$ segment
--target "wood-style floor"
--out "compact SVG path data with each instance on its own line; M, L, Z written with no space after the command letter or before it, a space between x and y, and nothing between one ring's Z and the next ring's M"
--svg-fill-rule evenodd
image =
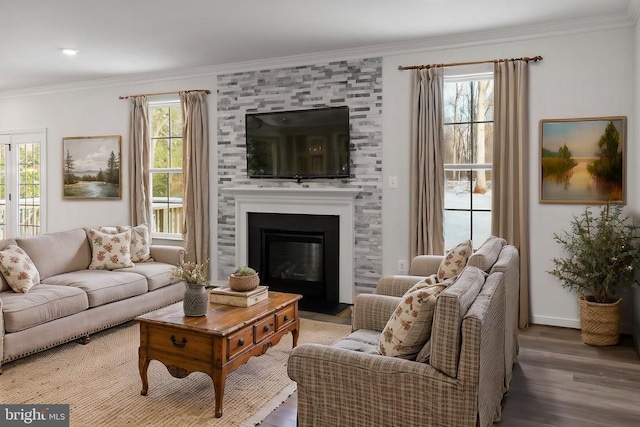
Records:
M608 347L593 347L582 344L579 330L533 325L520 332L520 352L516 363L510 389L502 401L502 421L494 425L501 427L547 427L551 426L574 427L589 427L602 426L613 427L640 426L640 359L629 336L623 336L619 345ZM261 423L260 427L295 427L297 398L295 393ZM344 315L337 317L302 313L301 316L319 320L347 323L348 317Z

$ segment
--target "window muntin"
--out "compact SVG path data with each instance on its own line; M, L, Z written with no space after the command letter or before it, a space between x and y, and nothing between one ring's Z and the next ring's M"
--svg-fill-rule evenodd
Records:
M471 239L477 247L491 234L491 192L493 133L493 76L481 75L462 78L445 78L443 98L445 151L445 182L444 221L445 249L449 250L464 239Z
M151 137L151 150L152 156L150 172L150 177L152 188L152 211L154 236L174 238L181 236L183 225L183 142L182 136L183 128L182 112L180 104L178 100L170 102L156 103L150 103L149 110Z

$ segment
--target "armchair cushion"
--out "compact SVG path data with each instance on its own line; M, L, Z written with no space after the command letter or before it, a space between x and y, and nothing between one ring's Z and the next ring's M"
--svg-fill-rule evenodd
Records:
M339 348L370 354L379 354L378 348L378 344L381 332L364 329L360 329L350 334L332 346Z
M379 342L379 351L383 355L408 359L414 359L430 337L437 296L445 289L447 285L435 283L435 278L426 278L412 287L403 297L383 330Z
M472 241L467 240L460 243L448 252L438 268L437 277L440 282L452 277L459 275L466 265L469 257L473 251Z

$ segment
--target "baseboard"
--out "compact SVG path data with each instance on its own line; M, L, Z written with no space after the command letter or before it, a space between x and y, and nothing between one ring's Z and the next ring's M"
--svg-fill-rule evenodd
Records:
M532 324L563 327L577 329L581 328L579 319L572 319L562 318L543 316L539 316L533 315L531 321Z

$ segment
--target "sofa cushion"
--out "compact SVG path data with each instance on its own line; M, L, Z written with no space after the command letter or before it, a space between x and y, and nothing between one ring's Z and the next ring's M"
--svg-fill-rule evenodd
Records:
M130 250L132 262L141 262L152 261L150 254L150 232L148 227L145 223L134 227L126 226L117 226L118 232L131 231L131 235Z
M10 245L0 252L0 271L11 288L16 292L27 293L31 287L40 282L40 276L34 264L26 252L16 245Z
M467 259L467 265L475 266L488 273L496 262L504 245L506 244L506 240L495 236L491 236Z
M29 256L38 270L41 280L56 275L73 271L82 270L86 269L91 261L91 249L84 229L80 228L68 231L21 238L16 238L17 245L21 247Z
M0 250L3 250L10 245L15 245L17 244L15 240L13 239L3 239L1 240L0 241ZM12 289L11 288L6 281L2 275L0 273L0 292L8 290Z
M443 281L449 278L459 275L466 265L467 260L473 251L472 242L467 240L457 245L446 254L439 267L437 273L438 280Z
M453 285L445 289L439 296L436 304L431 339L431 346L430 365L451 377L456 377L461 343L461 329L462 319L482 288L487 275L484 271L472 266L466 266Z
M82 312L88 308L88 301L86 293L79 288L40 284L33 288L26 294L7 291L0 293L3 304L4 323L6 332L15 332L23 330L60 318Z
M86 292L88 299L89 307L94 307L128 298L146 293L148 288L146 278L136 273L121 271L91 270L81 270L50 277L44 283L78 288Z
M94 229L89 229L87 232L92 250L92 258L88 269L97 269L110 270L118 268L131 267L134 265L131 260L130 252L131 232L128 231L116 234L105 233Z
M370 354L379 354L378 347L380 336L380 332L366 329L360 329L348 335L332 346L334 347Z
M414 359L423 346L430 337L434 311L438 295L445 289L446 285L433 282L427 278L412 287L402 298L383 330L379 340L379 352L383 355L408 359Z
M150 246L151 240L149 228L145 223L134 227L128 226L104 226L99 228L99 231L109 234L116 234L131 230L130 252L132 263L140 262L153 261L150 254Z
M116 270L115 271L131 272L139 274L145 277L148 283L148 290L151 291L178 282L179 280L171 277L171 271L177 267L165 263L149 261L151 262L142 262L136 263L134 267L125 268Z

